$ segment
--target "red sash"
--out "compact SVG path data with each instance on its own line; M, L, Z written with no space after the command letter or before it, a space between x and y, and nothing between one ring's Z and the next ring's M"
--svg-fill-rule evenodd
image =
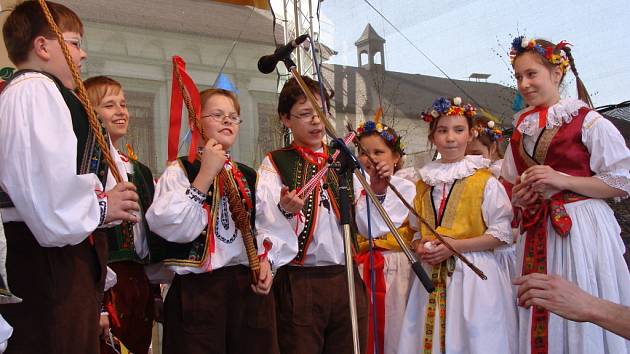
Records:
M386 285L384 273L384 259L383 255L377 247L373 251L374 259L375 283L375 290L376 308L378 328L378 339L379 353L383 353L384 346L385 309ZM358 265L363 267L363 280L366 286L368 298L371 303L372 300L369 252L366 251L359 254L354 257ZM369 316L368 321L369 325L368 340L368 345L365 354L370 354L374 353L374 334L373 321L374 315L373 310L374 306L369 306Z

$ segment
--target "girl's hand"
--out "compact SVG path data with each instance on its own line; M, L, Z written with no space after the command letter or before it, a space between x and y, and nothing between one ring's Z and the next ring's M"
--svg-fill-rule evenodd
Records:
M304 200L296 195L297 191L296 190L290 191L287 186L281 186L281 194L279 203L281 208L290 213L294 214L298 212L303 208L304 204Z
M267 295L270 291L273 279L270 262L266 259L260 262L260 269L259 278L257 284L251 285L252 289L256 294L261 295Z
M522 208L526 208L530 205L535 203L541 196L533 190L529 182L525 182L521 183L520 178L517 178L514 186L512 190L512 197L511 201L513 206Z
M531 167L524 172L526 176L524 182L531 185L534 191L538 192L538 193L551 195L563 190L569 189L570 181L571 176L558 172L549 166L545 165L537 165Z
M433 245L429 247L425 246L425 250L424 255L421 256L421 260L431 265L436 265L452 256L453 252L451 251L438 240L434 240L429 244ZM455 247L456 240L448 238L445 238L445 240L450 245Z
M414 249L415 253L419 255L420 256L424 255L425 252L424 243L421 239L419 239L412 242L412 248Z
M370 184L373 191L377 194L385 194L387 189L390 177L393 175L394 170L394 166L384 161L376 162L369 171L370 177Z

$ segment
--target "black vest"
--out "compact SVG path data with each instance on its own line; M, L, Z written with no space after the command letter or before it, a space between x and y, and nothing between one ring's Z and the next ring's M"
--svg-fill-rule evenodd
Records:
M150 246L152 254L152 261L163 260L168 265L200 267L204 260L204 255L208 247L208 236L205 229L196 239L188 243L177 243L167 241L157 235L151 234ZM250 213L250 222L253 230L255 230L255 191L257 175L256 171L249 167L240 163L236 163L236 165L243 175L251 192L251 198L253 207ZM198 175L201 165L200 160L195 160L193 163L189 162L188 157L181 157L177 160L183 168L187 176L188 180L192 183ZM209 195L207 201L208 205L212 205L212 196ZM211 189L218 193L217 188L211 185Z

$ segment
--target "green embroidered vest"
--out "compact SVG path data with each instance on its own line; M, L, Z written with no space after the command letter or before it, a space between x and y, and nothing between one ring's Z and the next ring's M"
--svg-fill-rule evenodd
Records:
M304 185L317 173L318 169L316 165L308 162L292 145L285 148L273 151L268 154L270 160L279 174L283 184L293 190ZM302 212L304 219L304 228L298 236L298 252L292 263L297 264L303 264L308 248L314 236L314 225L320 206L320 187L318 186L308 197L305 202ZM330 201L331 206L339 220L339 180L337 174L330 168L324 177L324 186L333 197ZM354 208L353 206L351 212L353 238L356 248L356 226L354 222ZM351 175L348 180L351 201L354 200L352 189L353 183ZM331 155L335 151L328 149ZM352 201L350 205L355 205Z

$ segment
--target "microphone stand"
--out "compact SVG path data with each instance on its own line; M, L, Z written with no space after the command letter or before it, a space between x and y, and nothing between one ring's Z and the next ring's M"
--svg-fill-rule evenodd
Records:
M428 293L434 292L435 287L420 263L409 249L400 235L395 225L381 204L364 176L354 167L351 171L361 184L373 204L387 225L398 244L410 263L414 272ZM310 103L324 124L327 134L336 141L343 154L348 155L349 161L357 161L356 157L349 151L343 142L337 135L334 127L317 102L313 94L304 81L295 64L291 59L289 53L282 61L295 79ZM353 334L354 354L360 354L358 330L358 325L356 305L356 299L354 291L354 273L351 244L352 244L349 225L343 227L344 233L344 248L346 261L347 277L351 318ZM345 187L347 192L349 187Z

